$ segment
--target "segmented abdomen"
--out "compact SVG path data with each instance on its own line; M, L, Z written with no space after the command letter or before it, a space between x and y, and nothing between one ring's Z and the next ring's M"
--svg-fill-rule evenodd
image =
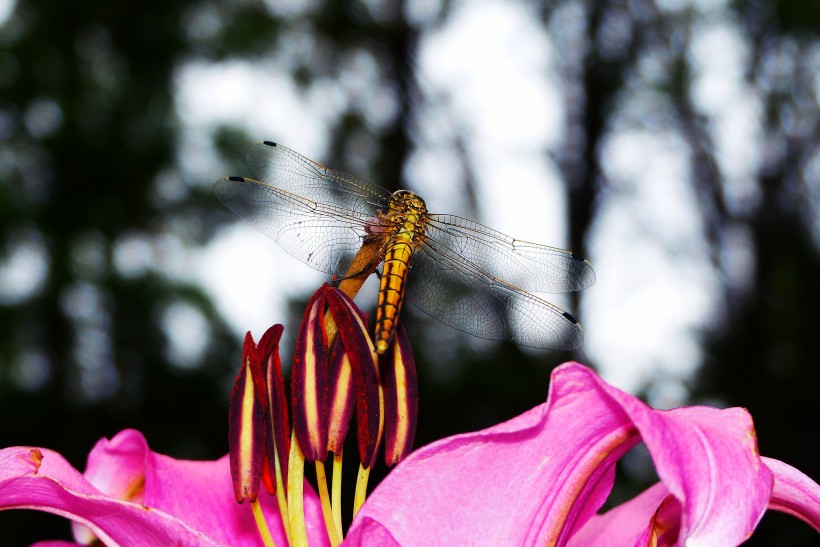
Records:
M375 335L374 340L377 352L380 354L387 350L390 341L394 333L404 297L410 259L413 253L413 246L409 237L402 237L390 245L385 255L383 271L380 287L376 316Z

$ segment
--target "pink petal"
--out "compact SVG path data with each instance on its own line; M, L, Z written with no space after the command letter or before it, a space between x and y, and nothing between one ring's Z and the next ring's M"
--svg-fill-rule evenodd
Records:
M642 546L651 545L667 545L676 543L679 533L680 505L670 493L663 483L657 483L639 495L603 514L593 516L570 540L568 546L579 547L593 544L597 547L618 547L628 545Z
M741 409L684 408L671 411L655 411L637 399L606 384L590 370L572 362L554 370L548 402L512 420L486 430L447 438L416 451L393 471L373 493L355 519L348 538L351 544L365 544L365 530L373 530L376 523L400 544L450 543L501 544L564 544L601 506L611 488L614 462L643 438L667 488L678 499L682 511L680 540L708 544L738 544L750 534L765 509L772 483L771 474L759 459L750 416Z
M215 461L191 461L175 460L166 456L148 452L146 462L145 503L174 515L219 542L234 545L255 545L260 540L249 503L240 504L235 501L227 456ZM277 544L285 544L285 536L274 499L266 494L258 498L265 512L270 530Z
M598 547L618 547L626 545L635 545L643 535L651 518L665 498L670 494L664 483L657 483L634 498L618 506L603 514L593 516L571 539L567 544L572 547L579 547L594 544Z
M144 466L145 454L148 449L145 439L139 431L129 429L119 433L110 440L103 438L98 441L89 454L84 475L85 479L105 494L125 500L139 502L143 500L144 484Z
M355 520L356 524L354 528L351 528L343 543L344 546L351 546L355 545L360 546L400 547L409 543L400 543L391 533L385 525L368 515L361 516L361 510ZM420 540L416 545L424 545L426 540Z
M668 494L668 490L663 483L658 483L638 496L603 514L594 516L570 541L569 546L579 546L588 545L594 542L599 547L646 544L644 534L648 522ZM820 486L800 471L778 460L762 457L762 461L774 474L774 485L769 502L769 509L785 512L803 520L820 532Z
M41 510L61 515L90 528L94 535L105 541L131 543L139 536L141 545L195 544L258 545L260 541L249 505L235 502L227 455L215 461L192 461L178 460L150 451L144 438L138 431L126 430L111 439L100 441L89 456L89 475L103 487L115 490L144 476L144 492L141 504L126 501L100 491L54 451L34 448L11 448L0 451L0 509L24 508ZM319 500L307 483L305 489L306 517L309 537L319 545L328 545ZM276 544L286 544L274 498L264 495L259 498ZM129 478L121 482L113 478L119 475ZM37 453L43 455L39 466Z
M138 537L142 545L157 546L167 545L171 541L181 544L216 545L218 544L173 516L135 504L104 496L95 489L57 453L44 449L18 447L0 450L0 509L35 509L57 514L81 523L91 529L103 542L111 544L128 544ZM41 457L42 465L37 464Z
M723 410L705 407L688 407L665 411L654 410L635 398L597 380L599 386L609 394L629 416L649 450L661 480L682 505L681 540L710 545L738 545L750 535L765 511L772 486L772 475L759 458L751 416L744 409L732 408Z
M147 448L145 440L140 432L133 430L124 430L111 440L104 438L100 439L89 454L84 477L101 492L115 498L138 503L143 502L144 480L144 452ZM93 532L77 522L72 522L73 535L79 544L89 544L96 538ZM117 465L110 465L111 460L115 461Z
M774 485L769 503L769 508L790 514L806 522L820 533L820 486L807 476L798 470L778 460L763 457L763 462L772 472L774 476Z
M419 449L396 467L371 495L355 518L346 542L355 545L371 544L369 534L376 530L400 544L548 544L558 542L563 530L568 535L577 522L584 522L599 508L608 495L613 478L612 463L635 443L634 430L625 418L586 378L586 368L576 365L556 370L548 402L512 420L482 431L455 436Z
M178 460L150 451L146 441L138 431L127 430L114 437L106 447L106 455L111 458L108 465L113 475L120 472L133 473L133 469L121 467L139 460L134 456L121 457L130 450L142 457L142 472L145 478L144 503L172 514L218 541L228 544L254 544L258 539L258 534L249 504L237 504L233 494L233 487L227 456L215 461L194 461ZM320 503L312 488L305 486L305 500L309 537L322 538L326 536ZM266 494L258 497L265 511L270 529L277 544L285 544L285 535L274 499Z

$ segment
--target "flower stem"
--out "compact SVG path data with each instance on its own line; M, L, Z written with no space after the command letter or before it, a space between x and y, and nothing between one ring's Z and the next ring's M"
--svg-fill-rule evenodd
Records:
M353 511L353 516L355 516L365 500L367 493L367 486L369 477L370 469L363 467L360 463L355 492Z
M317 478L317 482L325 524L330 542L333 547L338 546L341 542L341 529L337 527L333 518L330 497L328 492L327 481L324 462L316 460L315 465Z
M303 493L304 471L304 457L294 433L292 433L291 446L288 467L288 484L287 488L288 498L288 516L291 535L290 539L292 547L308 547L308 542L304 512Z
M266 521L260 504L257 499L250 502L250 503L258 530L265 547L275 547L275 543L272 537Z
M334 521L338 529L342 531L341 504L342 468L343 456L341 451L339 454L334 454L332 477L331 503Z

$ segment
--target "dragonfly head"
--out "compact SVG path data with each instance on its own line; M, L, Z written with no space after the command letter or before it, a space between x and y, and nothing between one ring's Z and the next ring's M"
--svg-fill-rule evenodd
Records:
M405 190L398 190L391 195L390 202L391 209L411 207L421 212L426 212L426 204L424 200L411 191Z

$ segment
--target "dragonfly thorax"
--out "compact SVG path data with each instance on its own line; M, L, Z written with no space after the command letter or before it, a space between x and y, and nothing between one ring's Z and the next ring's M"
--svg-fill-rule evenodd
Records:
M389 203L389 209L382 217L390 227L387 231L392 233L394 241L397 237L409 242L415 247L421 244L424 234L424 226L429 217L424 200L409 190L398 190L392 194Z

